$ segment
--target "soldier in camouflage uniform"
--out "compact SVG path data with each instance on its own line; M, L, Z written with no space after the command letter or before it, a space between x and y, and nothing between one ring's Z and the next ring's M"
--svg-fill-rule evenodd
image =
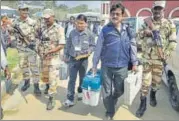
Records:
M52 110L54 107L54 94L56 93L57 83L58 79L59 81L59 70L60 60L59 53L64 47L65 41L64 32L63 28L58 26L57 23L55 23L54 11L50 9L45 9L43 15L45 21L45 25L41 28L42 38L39 48L40 55L42 59L42 79L46 84L45 94L48 94L49 96L49 100L47 103L47 110Z
M17 29L13 29L14 31L13 30L16 40L16 46L19 54L20 60L20 61L19 65L22 70L23 74L24 85L22 86L21 91L26 91L30 86L30 80L31 76L34 83L34 91L35 95L40 96L41 94L41 92L39 88L39 70L37 60L37 54L35 53L36 37L35 39L36 32L35 21L28 17L28 6L25 4L20 4L18 8L19 8L20 17L18 18L12 23L12 27L14 28L18 27L18 32Z
M141 91L141 98L140 96L141 101L140 106L136 113L136 116L139 117L143 116L144 113L146 109L147 94L148 94L150 86L151 86L150 97L150 105L154 107L157 105L156 96L155 96L160 84L161 84L162 69L163 67L161 59L162 60L166 60L170 56L172 51L175 50L177 44L176 41L176 28L174 24L170 21L164 18L163 19L164 15L165 1L155 1L152 9L153 17L146 18L145 21L145 25L144 23L143 28L140 32L139 30L138 36L142 43L142 56L144 69L143 72L143 81ZM161 40L162 51L163 55L162 56L159 52L158 47L154 40L152 31L153 31L155 30L159 31L160 36Z

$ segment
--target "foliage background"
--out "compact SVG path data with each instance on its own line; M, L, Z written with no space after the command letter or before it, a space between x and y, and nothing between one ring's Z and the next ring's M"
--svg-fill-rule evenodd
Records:
M81 4L77 6L69 8L67 5L63 4L60 4L58 7L54 0L50 0L52 1L22 1L28 4L34 6L32 5L36 6L34 5L44 6L44 10L46 8L50 8L54 10L56 17L59 20L64 20L66 19L66 15L69 13L74 13L85 12L89 11L87 12L100 12L100 10L98 9L90 9L89 10L88 5L84 4ZM6 1L2 0L1 2L1 6L9 6L9 7L17 9L18 8L18 4L20 3L19 1L15 1L7 0ZM30 15L31 15L37 12L42 11L43 11L43 9L33 8L34 9L30 9Z

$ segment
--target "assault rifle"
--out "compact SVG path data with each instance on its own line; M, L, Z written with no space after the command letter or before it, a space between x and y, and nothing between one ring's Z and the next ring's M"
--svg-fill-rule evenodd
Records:
M22 31L18 25L16 25L13 27L15 32L16 33L20 34L18 35L20 40L23 40L26 44L28 48L36 52L35 45L33 42L29 42L26 36Z

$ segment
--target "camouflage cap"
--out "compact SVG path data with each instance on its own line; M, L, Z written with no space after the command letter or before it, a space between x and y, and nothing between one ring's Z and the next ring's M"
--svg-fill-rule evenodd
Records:
M28 5L23 3L24 4L21 4L17 7L20 9L24 9L29 8Z
M48 18L55 15L53 10L51 9L45 9L43 13L43 18Z
M158 6L164 8L165 8L166 2L167 1L155 1L153 5L153 9L154 8Z

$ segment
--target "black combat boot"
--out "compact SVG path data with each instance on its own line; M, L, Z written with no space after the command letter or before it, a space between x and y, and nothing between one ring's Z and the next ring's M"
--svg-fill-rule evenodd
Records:
M50 88L49 84L46 84L46 88L45 89L44 94L48 94L49 86Z
M142 96L140 97L141 101L140 106L136 113L136 115L138 118L142 117L147 108L146 109L146 104L147 100L146 96Z
M156 107L157 103L156 96L156 91L152 89L151 88L150 95L150 104L152 107Z
M30 86L30 79L26 79L24 80L25 82L23 86L22 85L21 91L23 91L23 92L27 90Z
M50 110L51 110L55 107L55 103L54 98L53 96L49 96L49 99L47 103L47 108L45 109Z
M35 83L34 86L34 94L38 96L41 96L41 92L39 88L39 83Z

